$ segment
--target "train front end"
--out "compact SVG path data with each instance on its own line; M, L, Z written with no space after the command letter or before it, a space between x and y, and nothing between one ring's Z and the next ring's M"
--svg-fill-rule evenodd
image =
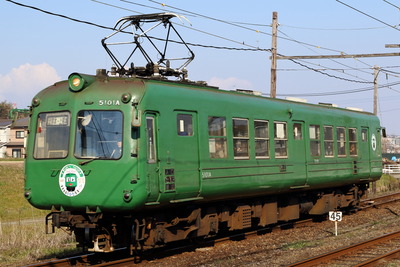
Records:
M34 207L51 211L46 220L46 232L54 232L54 227L64 227L75 234L80 245L96 251L112 251L111 235L116 235L120 229L116 229L115 225L123 225L120 221L125 215L141 207L146 200L146 186L138 177L137 137L134 124L138 119L137 107L142 96L144 87L142 82L132 80L128 82L122 79L108 77L103 70L95 76L72 73L67 81L59 82L45 89L36 95L32 102L32 112L25 170L25 197Z

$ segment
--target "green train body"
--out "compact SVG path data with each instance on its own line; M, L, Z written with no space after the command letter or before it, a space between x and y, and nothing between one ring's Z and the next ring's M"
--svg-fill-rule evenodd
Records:
M33 100L26 163L25 197L36 208L53 210L46 221L52 220L52 227L66 227L75 232L79 244L97 251L110 251L118 244L140 243L144 248L192 236L208 236L219 231L215 225L227 224L230 230L249 227L244 221L249 216L260 225L268 225L280 220L294 220L305 206L309 206L306 213L323 214L330 208L353 206L365 192L369 183L378 179L381 174L381 128L378 118L372 114L324 105L316 105L263 97L245 92L230 92L211 87L182 82L174 82L152 79L110 77L104 74L92 76L73 73L68 80L57 83L38 93ZM110 233L116 224L116 229L134 229L134 241L125 239L120 233L114 238L107 236L108 243L99 245L99 233ZM96 229L90 241L84 239L84 229ZM181 234L173 235L170 229L184 223ZM251 215L239 215L240 226L233 226L238 213L245 214L248 209ZM162 235L155 232L163 225ZM332 196L321 200L323 194ZM238 202L244 204L220 204Z

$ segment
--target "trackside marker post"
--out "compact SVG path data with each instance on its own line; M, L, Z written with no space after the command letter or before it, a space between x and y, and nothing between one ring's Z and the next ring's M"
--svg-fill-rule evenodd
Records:
M337 231L338 225L337 221L342 221L342 212L338 211L332 211L330 212L329 213L329 219L330 221L334 221L335 223L335 236L337 236L338 230Z

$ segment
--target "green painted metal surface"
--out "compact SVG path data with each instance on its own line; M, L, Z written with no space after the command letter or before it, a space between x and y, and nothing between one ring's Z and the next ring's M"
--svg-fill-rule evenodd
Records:
M67 82L60 82L40 92L35 98L41 103L33 108L28 145L28 156L26 162L26 181L25 190L30 193L29 202L36 207L46 209L119 211L123 212L196 201L208 201L293 192L361 183L379 179L381 172L380 124L378 118L368 113L261 97L242 93L222 91L214 88L160 81L120 78L98 77L79 92L69 90ZM76 132L81 131L78 112L87 111L120 111L123 115L122 151L121 158L93 159L76 157ZM68 138L68 153L58 158L35 158L35 144L40 126L37 118L39 114L66 111L70 113L70 130ZM77 167L69 177L83 173L84 179L76 180L75 188L82 184L79 193L65 186L64 190L60 184L65 181L61 172L69 163ZM209 118L224 118L224 136L210 136ZM211 157L217 140L225 142L225 154L219 158ZM268 144L268 156L256 157L256 142ZM259 138L257 126L268 124L268 138ZM309 127L319 126L318 138L309 141L313 134ZM235 151L239 144L246 144L247 153ZM332 127L332 141L324 131L324 126ZM344 128L345 139L341 140L337 128ZM356 145L356 154L350 156L352 143ZM350 131L355 132L356 141L349 140ZM345 150L345 154L340 156L338 146ZM233 132L235 127L242 131ZM287 148L278 147L284 143ZM127 95L132 97L126 102Z

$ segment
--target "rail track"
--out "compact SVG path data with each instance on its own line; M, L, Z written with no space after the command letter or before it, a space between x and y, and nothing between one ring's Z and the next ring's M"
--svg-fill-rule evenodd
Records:
M77 266L129 266L139 261L137 257L128 256L127 250L119 249L119 251L113 253L101 254L92 253L90 254L79 255L67 258L29 265L29 267L41 267L50 266L54 267ZM211 246L215 244L232 240L239 240L256 235L277 230L290 228L306 224L312 222L312 219L305 219L291 223L286 223L278 225L273 228L258 229L253 231L245 232L209 240L205 241L200 244L187 244L172 248L157 249L153 252L157 254L157 258L164 258L177 252L187 251L191 251L203 246ZM376 208L383 205L392 203L396 201L400 201L400 192L388 195L371 198L362 201L361 206L358 210L363 210L371 208ZM400 257L398 249L400 242L400 232L398 232L395 240L397 252L396 252L395 248L388 252L392 253L394 257ZM306 261L310 261L313 259L309 259L288 266L316 266L316 262L309 265L300 265L302 264L306 264ZM374 266L372 265L358 265L361 266ZM143 260L147 260L147 256L145 256ZM347 263L343 266L349 266ZM371 246L371 250L375 247ZM334 253L335 251L326 254Z
M389 195L384 195L372 198L363 200L361 203L361 206L357 209L361 210L379 206L386 204L389 204L394 202L399 201L400 196L400 192L395 192L397 193L387 194Z
M289 267L324 266L375 266L388 259L394 259L392 258L400 259L400 250L399 246L400 242L400 231L397 231L363 242L342 248L308 259L288 265Z

